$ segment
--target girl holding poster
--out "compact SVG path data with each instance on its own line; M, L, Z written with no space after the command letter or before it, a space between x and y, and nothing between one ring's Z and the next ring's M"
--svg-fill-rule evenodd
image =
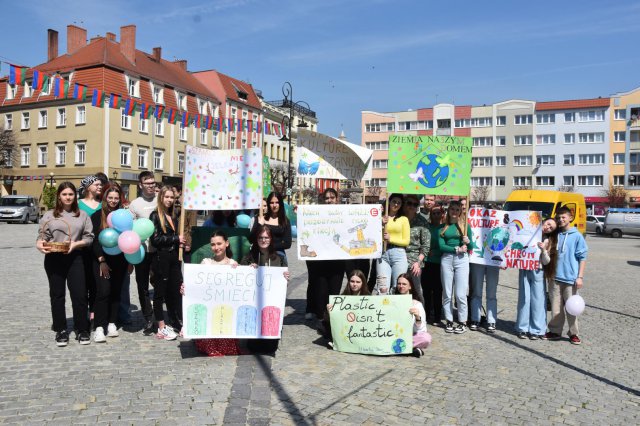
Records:
M382 221L385 226L383 237L386 247L377 263L377 281L373 294L385 294L390 292L395 285L400 274L406 273L408 266L406 248L409 244L410 240L410 225L409 221L402 212L403 197L399 194L391 194L389 198L387 215L383 217Z
M432 339L431 335L427 331L426 320L426 316L424 308L422 304L418 299L418 295L412 282L411 275L404 273L398 277L396 293L402 295L407 294L411 294L412 298L412 306L409 310L413 320L413 356L420 357L424 354L424 349L428 348Z
M446 217L445 222L439 233L439 247L442 253L441 264L441 276L444 294L443 305L445 316L447 323L445 329L447 333L463 334L468 330L466 324L468 317L467 295L469 286L469 259L468 250L474 247L467 235L472 235L471 227L466 222L462 214L462 206L460 201L454 200L450 202ZM458 325L454 328L451 298L455 287L456 302L458 310Z

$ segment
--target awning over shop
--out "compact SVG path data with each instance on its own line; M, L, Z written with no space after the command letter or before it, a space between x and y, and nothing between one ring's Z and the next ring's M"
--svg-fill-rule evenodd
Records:
M585 203L591 204L600 203L609 203L609 198L607 197L585 197Z

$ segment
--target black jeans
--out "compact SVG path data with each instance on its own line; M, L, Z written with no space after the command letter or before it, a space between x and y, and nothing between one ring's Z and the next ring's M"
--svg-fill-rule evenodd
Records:
M95 312L94 307L97 292L96 287L96 282L94 278L93 270L94 254L90 246L81 250L84 268L84 274L85 284L88 295L88 306L89 312Z
M99 263L95 259L93 263L93 271L96 284L96 298L94 306L94 327L103 327L105 331L109 323L114 323L117 321L121 298L122 287L128 264L122 254L115 256L105 255L106 262L110 269L109 279L100 276Z
M178 258L178 250L167 251L165 250L160 250L152 254L152 266L156 278L154 290L153 310L156 321L164 321L163 304L166 303L168 312L170 319L177 319L182 320L181 297L179 290L183 280L181 269L181 263Z
M68 287L72 304L74 325L74 329L79 332L89 332L88 309L88 301L84 269L83 258L80 251L74 251L69 254L53 253L45 254L44 265L49 283L50 300L54 331L59 332L67 329L66 313L65 309L66 287Z
M140 305L140 309L144 317L145 321L150 321L152 316L152 308L149 293L149 279L151 264L151 258L156 253L146 253L145 257L141 263L135 265L135 269L137 288L139 296Z
M426 262L421 277L421 283L425 305L424 307L427 315L429 316L430 311L433 311L433 320L436 322L440 322L442 317L442 295L441 270L441 265L437 263Z
M307 261L308 275L307 302L307 312L312 312L320 319L322 319L326 310L326 306L329 302L329 296L340 294L345 273L345 260L324 260L322 261Z

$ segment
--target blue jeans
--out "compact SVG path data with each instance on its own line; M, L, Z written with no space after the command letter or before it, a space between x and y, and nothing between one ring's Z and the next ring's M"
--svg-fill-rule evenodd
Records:
M380 287L386 286L386 292L391 292L391 290L395 288L398 276L407 272L408 264L405 248L390 248L383 253L381 258L377 260L377 275L378 279L374 290L374 294L380 294Z
M515 326L517 332L523 332L538 335L544 334L546 330L546 306L544 282L543 271L539 270L519 270L519 289L517 311L517 318Z
M443 289L443 310L447 321L453 321L452 302L452 294L455 290L455 298L458 310L458 322L464 323L468 320L467 294L469 286L469 256L465 253L461 254L443 253L441 260L441 277Z
M471 321L479 322L481 318L481 313L483 285L486 276L486 303L487 323L495 324L497 319L497 290L500 268L495 266L476 264L471 264L471 286L472 290L471 307Z
M118 319L120 323L124 323L126 324L131 322L130 305L130 276L127 272L125 274L122 285L120 303L118 313Z

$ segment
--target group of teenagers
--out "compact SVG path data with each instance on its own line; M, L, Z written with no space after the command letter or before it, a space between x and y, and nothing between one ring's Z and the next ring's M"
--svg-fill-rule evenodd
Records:
M188 258L191 251L191 233L180 231L180 215L184 214L184 230L196 225L195 212L180 209L181 187L158 185L152 172L145 171L139 174L139 197L128 203L120 186L102 174L88 176L81 181L80 195L72 182L63 182L57 187L55 207L41 217L36 246L44 255L44 266L49 285L53 329L57 346L67 346L70 337L65 310L66 288L70 292L73 314L73 331L80 344L99 343L118 336L121 327L130 323L130 275L134 270L141 311L144 318L143 333L164 340L175 340L182 330L182 298L184 291L180 251ZM471 230L466 221L465 200L451 200L446 211L435 203L435 197L391 194L383 219L384 250L380 259L329 260L307 261L308 276L306 320L318 319L318 328L332 347L329 317L331 295L410 294L413 300L409 313L413 322L413 355L420 357L432 341L426 324L441 325L443 312L445 332L459 334L480 328L483 288L486 284L486 330L491 333L496 331L498 267L470 264L469 253L475 248L470 238ZM544 220L541 247L541 270L520 272L516 331L521 338L560 339L565 320L564 302L582 286L587 250L584 238L571 224L571 210L559 208L556 217ZM271 193L263 201L260 212L256 212L249 225L251 248L246 256L235 260L224 228L236 226L234 212L215 212L203 225L213 228L210 243L212 255L201 262L208 265L288 266L286 251L292 244L291 224L281 194ZM127 207L134 219L149 218L155 229L145 246L145 258L136 265L129 264L123 254L107 254L98 239L100 232L108 227L108 214ZM249 352L275 352L279 341L271 339L240 340L224 339L194 339L196 348L209 356L234 355ZM580 344L576 318L567 313L571 343ZM339 196L335 189L329 188L321 194L321 203L338 204ZM545 281L551 301L551 320L546 322ZM65 251L53 250L51 243L66 243ZM471 321L468 325L468 294L471 300ZM454 298L459 322L454 326ZM153 287L153 300L150 299L150 283ZM342 289L345 273L348 284Z

